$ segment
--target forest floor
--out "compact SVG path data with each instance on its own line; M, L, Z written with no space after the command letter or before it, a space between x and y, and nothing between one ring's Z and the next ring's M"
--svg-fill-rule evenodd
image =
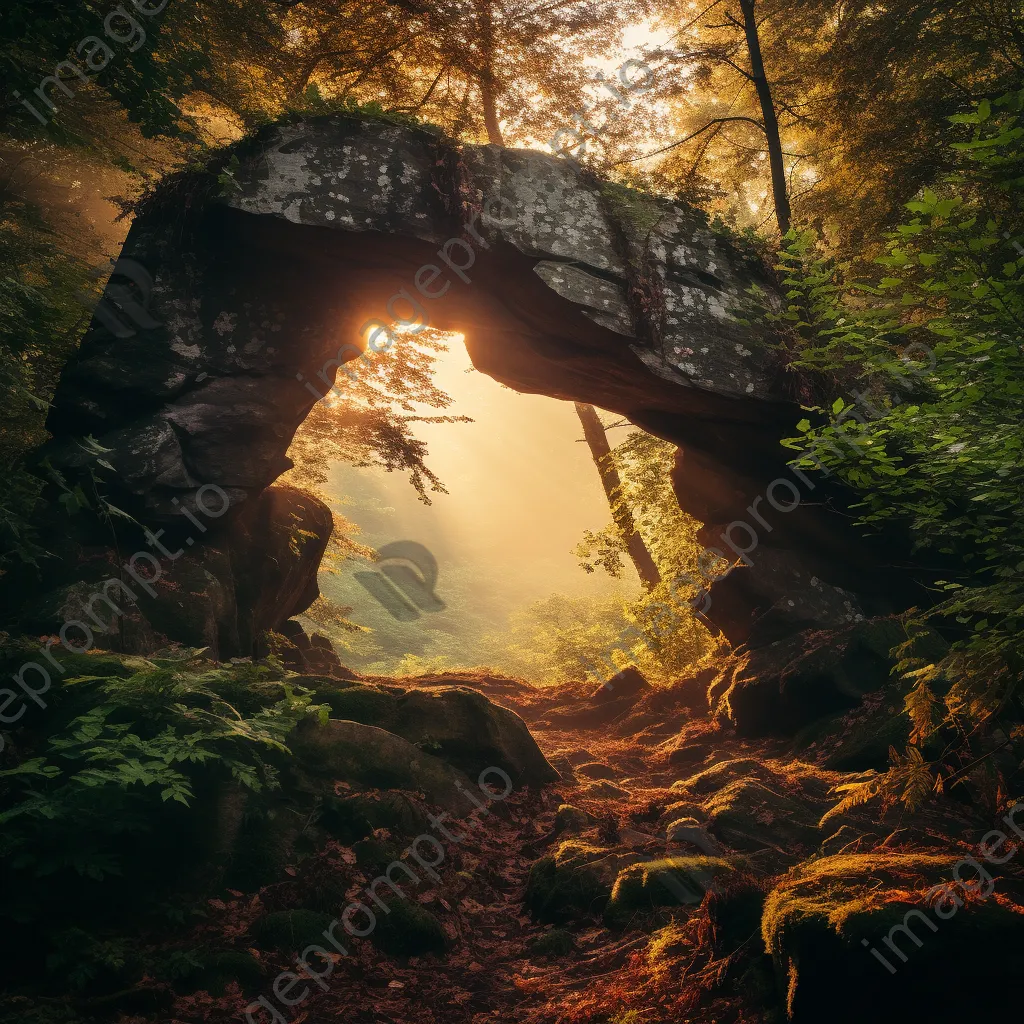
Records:
M617 1024L782 1022L785 1018L761 933L760 908L772 882L805 857L869 849L949 849L971 833L965 822L944 812L917 822L911 835L898 821L847 820L825 845L816 831L819 818L837 799L830 790L845 777L815 765L813 756L795 759L783 740L744 741L694 710L708 678L700 673L683 685L608 701L591 684L539 689L517 680L467 673L391 680L405 686L470 685L522 716L563 781L532 791L516 791L474 824L449 824L461 841L451 844L433 884L406 892L440 920L450 946L444 955L389 958L368 941L345 940L350 955L336 958L333 970L286 1019L301 1024L438 1024L451 1022L545 1024ZM544 921L528 908L527 882L534 863L570 839L600 851L618 866L701 852L702 837L745 865L730 893L730 919L720 913L725 899L714 888L689 906L653 905L608 927L599 907ZM212 901L209 916L192 939L229 941L244 949L246 932L263 913L289 908L290 880L251 895ZM202 992L178 998L161 1022L238 1022L248 999L231 986L219 996ZM296 868L299 876L318 870L351 872L355 856L337 844ZM250 949L268 978L295 967L295 955ZM665 825L684 817L697 826L696 841L669 846ZM756 895L756 912L746 913L735 897L744 888ZM355 899L367 879L357 874L346 894ZM584 812L567 828L564 804ZM153 1020L149 1015L119 1018L126 1024Z

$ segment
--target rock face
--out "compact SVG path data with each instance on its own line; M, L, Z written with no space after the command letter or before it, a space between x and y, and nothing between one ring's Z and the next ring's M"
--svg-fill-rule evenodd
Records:
M693 208L599 181L568 161L530 151L458 145L425 130L339 114L269 126L222 155L211 169L170 179L139 209L98 317L61 380L48 423L54 438L44 454L72 478L87 460L75 439L91 434L105 447L117 477L110 485L132 513L151 524L172 520L204 484L224 489L236 510L252 504L289 464L285 450L306 413L342 374L362 373L379 351L404 337L384 329L398 319L414 332L424 325L462 331L475 366L517 390L594 403L681 445L681 504L712 527L730 524L785 468L778 440L800 416L784 385L777 345L739 316L757 303L770 306L781 301L761 263L719 234ZM722 628L739 643L753 611L775 604L763 594L792 584L790 555L815 538L815 561L836 568L867 565L837 515L799 512L770 539L785 564L777 581L746 587L738 602L722 602ZM781 610L781 619L833 623L831 603L823 618ZM817 572L843 598L852 581Z
M358 356L356 349L337 354L371 318L463 330L475 364L514 388L596 403L646 421L676 417L693 433L712 434L716 424L781 424L790 410L775 382L776 364L767 340L735 320L750 285L771 288L759 265L709 229L695 210L590 180L573 164L536 153L454 145L423 131L348 117L336 116L271 127L237 148L238 168L205 199L181 194L212 186L204 180L168 183L136 220L122 254L152 275L147 307L157 327L130 325L131 337L118 337L97 320L61 383L49 424L57 438L51 456L61 465L75 464L68 438L91 432L106 446L120 478L150 512L168 514L168 500L212 481L243 501L270 483L284 469L287 443L313 401L331 387L340 363ZM660 296L643 315L628 294L643 281ZM189 200L199 210L181 221Z
M329 508L320 500L297 489L279 485L265 489L242 509L230 526L207 539L194 527L188 536L171 526L158 537L166 555L131 529L124 530L116 551L110 551L109 532L91 533L88 524L71 522L77 533L67 531L67 517L52 530L56 557L41 562L42 581L25 582L15 574L9 584L32 596L11 605L12 617L5 622L28 636L56 633L65 622L78 621L91 630L97 646L145 654L174 642L207 649L211 658L251 657L267 631L287 631L287 619L306 610L319 595L316 575L334 524ZM136 560L137 579L124 569L135 550L143 554ZM112 622L116 610L124 613L121 619Z
M890 652L908 636L897 617L863 620L836 630L813 630L797 634L745 654L726 666L708 690L712 711L732 721L741 736L792 735L817 720L858 706L866 694L879 692L891 679L896 660ZM919 653L934 658L944 653L945 643L931 634L917 641Z
M324 726L304 723L301 734L293 740L293 748L307 769L333 779L350 779L364 786L374 786L384 789L418 789L425 793L428 800L454 813L465 813L468 799L458 791L472 791L473 785L467 777L438 758L426 753L408 741L386 730L350 721L329 720Z

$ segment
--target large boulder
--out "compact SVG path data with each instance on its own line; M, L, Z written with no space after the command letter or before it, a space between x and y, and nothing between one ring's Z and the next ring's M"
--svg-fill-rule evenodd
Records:
M780 991L786 997L789 1019L799 1024L860 1024L868 1020L929 1019L939 1021L996 1018L1006 1013L1008 979L1019 977L1024 966L1024 908L1016 898L997 897L993 891L1004 887L976 860L978 869L952 855L882 852L833 856L802 864L782 879L766 900L761 926L765 949L774 959Z
M467 794L477 788L463 773L400 737L383 729L350 721L331 720L322 725L309 720L300 725L292 741L292 747L306 771L335 780L355 782L369 788L421 791L429 801L459 816L466 816L475 808Z
M466 687L414 688L396 699L394 710L385 723L388 729L416 743L431 745L438 755L476 778L487 768L495 766L508 773L515 783L535 785L558 781L560 775L546 760L524 721L515 712L494 703L478 691Z
M53 522L53 545L59 557L42 561L38 578L29 581L19 572L3 582L25 596L6 605L0 623L12 632L39 635L57 634L65 622L81 621L90 629L96 646L132 653L150 653L171 643L208 650L209 656L220 660L266 653L265 634L283 629L288 619L305 611L319 596L317 572L333 528L332 512L323 501L294 487L277 485L264 489L226 529L223 520L196 518L204 532L180 515L178 523L161 531L156 538L170 556L165 556L133 526L119 527L119 552L108 550L109 530L105 527L98 533L81 516L67 528L68 518ZM135 572L149 581L145 586L119 565L131 562L135 551ZM82 633L76 626L71 642L77 644ZM217 509L217 497L209 496L210 508Z
M555 852L540 859L531 867L525 895L525 906L538 921L553 923L600 917L605 909L620 871L641 859L637 854L625 851L615 851L578 839L570 839L561 843Z
M507 773L515 785L537 785L557 781L560 777L541 752L524 721L514 712L498 705L476 690L457 686L405 688L365 681L352 685L325 680L314 685L318 699L330 704L333 716L379 727L400 736L463 770L475 779L487 768L496 767Z
M740 736L793 735L815 720L858 706L865 695L879 690L889 682L896 660L891 651L908 638L904 627L896 617L886 617L852 623L842 630L807 631L733 658L708 691L714 712L732 722ZM929 638L928 647L942 644L937 638Z
M637 863L624 868L617 877L604 913L604 921L613 926L621 927L627 925L634 917L662 907L695 906L701 904L707 892L715 890L721 881L736 869L731 862L723 858L703 856L677 857Z

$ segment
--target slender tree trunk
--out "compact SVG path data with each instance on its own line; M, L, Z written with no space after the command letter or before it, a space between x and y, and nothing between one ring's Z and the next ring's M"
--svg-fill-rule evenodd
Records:
M501 130L496 105L496 101L493 81L488 71L480 83L482 95L485 124L489 143L504 147L505 143Z
M490 4L490 0L476 0L477 14L482 60L479 78L485 124L489 143L504 147L505 143L500 127L500 121L497 109L497 97L499 90L494 72L494 28Z
M617 500L621 481L611 457L611 450L604 427L595 408L590 404L575 403L575 408L583 428L585 437L596 465L617 526L627 547L627 551L645 588L650 590L662 580L659 571L643 539L637 531L632 515L622 502Z
M752 75L760 106L769 155L773 197L778 225L782 235L786 235L791 228L791 215L780 132L770 84L766 76L755 15L755 0L740 0L745 35Z

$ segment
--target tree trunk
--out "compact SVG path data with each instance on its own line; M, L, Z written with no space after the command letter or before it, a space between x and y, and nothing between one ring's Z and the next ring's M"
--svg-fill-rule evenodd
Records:
M596 465L617 526L626 545L627 551L645 588L650 590L662 580L659 571L643 539L637 531L631 514L622 501L617 499L621 481L611 456L611 451L604 427L595 408L590 404L574 403L577 414L583 427L585 437Z
M489 143L504 147L505 143L500 127L500 121L497 109L497 99L498 89L494 73L494 29L489 0L477 0L477 28L479 35L482 60L479 75L479 85L481 91L484 119Z
M773 196L778 226L783 237L791 228L791 217L781 139L771 88L766 76L755 15L755 0L740 0L747 47L753 80L760 106L769 155Z
M504 147L505 143L501 130L496 105L495 94L492 80L489 71L480 82L482 96L485 124L489 143Z

